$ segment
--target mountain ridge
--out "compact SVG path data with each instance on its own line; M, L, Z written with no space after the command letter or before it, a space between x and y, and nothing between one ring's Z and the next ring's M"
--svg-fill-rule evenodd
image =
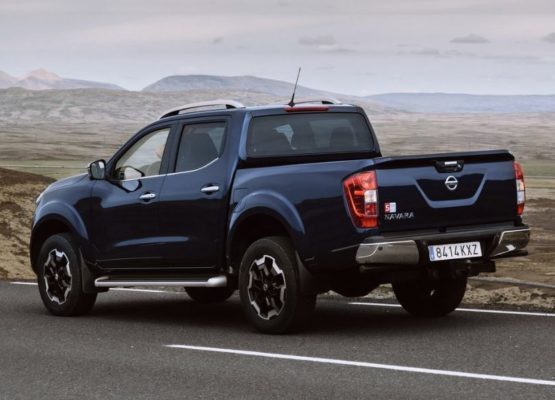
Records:
M32 90L47 90L56 89L60 90L90 88L98 88L116 90L126 90L118 85L110 83L92 81L68 78L64 78L54 73L43 68L39 68L28 73L20 77L13 76L3 71L0 71L0 89L5 89L17 87Z
M153 94L174 93L177 98L192 98L206 100L232 94L234 99L247 99L251 104L270 99L277 99L281 102L291 97L294 85L290 82L248 75L229 76L198 74L166 76L148 85L139 91L130 91L111 83L65 78L45 69L36 69L20 77L14 77L0 70L0 89L17 88L33 91L53 90L58 91L85 89L105 89L128 94L127 100L134 96L140 98L140 94ZM371 95L362 97L335 93L311 88L299 85L296 92L297 99L304 97L329 97L340 98L347 103L364 103L372 110L383 111L425 113L530 113L555 112L555 95L482 95L459 93L446 93L442 92L418 93L396 92ZM52 98L63 99L62 93L53 93ZM75 93L67 93L67 98L75 97Z
M218 75L190 74L188 75L171 75L160 79L142 89L143 92L152 92L185 91L201 89L206 90L216 89L221 90L247 91L262 92L277 96L291 96L293 92L294 83L249 75L228 76ZM301 96L338 95L338 94L299 85L297 88L297 95Z
M434 113L486 113L490 112L497 113L530 113L555 112L555 95L492 95L436 92L422 93L393 92L367 96L363 97L386 107L390 107L409 112Z

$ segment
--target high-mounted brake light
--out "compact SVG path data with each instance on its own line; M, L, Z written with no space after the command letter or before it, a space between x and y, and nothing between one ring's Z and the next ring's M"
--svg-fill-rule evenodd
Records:
M349 177L343 182L344 191L351 216L355 225L361 228L374 228L378 226L378 206L377 183L375 171L369 171L356 174Z
M288 112L311 112L326 111L330 110L328 106L304 106L300 105L302 106L289 106L285 107L285 111Z
M524 208L526 200L525 186L523 170L519 162L514 162L514 166L516 185L517 207L517 211L518 215L522 215Z

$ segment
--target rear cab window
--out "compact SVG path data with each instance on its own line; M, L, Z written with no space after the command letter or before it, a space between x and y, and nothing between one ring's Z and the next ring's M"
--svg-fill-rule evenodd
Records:
M286 157L325 156L342 155L368 153L376 151L373 136L365 119L361 114L353 112L334 112L332 113L310 113L275 115L254 117L250 123L247 136L247 157L252 158Z

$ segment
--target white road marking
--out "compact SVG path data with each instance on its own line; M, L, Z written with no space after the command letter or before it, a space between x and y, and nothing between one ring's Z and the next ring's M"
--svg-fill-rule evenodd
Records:
M232 354L239 355L268 358L310 362L328 364L351 366L407 372L458 377L498 381L542 385L555 386L555 380L546 380L507 376L483 374L455 371L423 368L384 364L326 358L301 356L286 354L249 351L233 349L182 345L173 344L171 345L164 345L164 347L197 351Z
M11 284L20 285L31 285L36 286L39 284L35 282L13 281L12 281Z
M485 309L456 308L456 311L467 312L486 313L515 315L536 316L555 317L555 313L526 312L497 310ZM397 304L376 303L364 302L349 302L350 305L368 306L387 307L401 308L401 305Z

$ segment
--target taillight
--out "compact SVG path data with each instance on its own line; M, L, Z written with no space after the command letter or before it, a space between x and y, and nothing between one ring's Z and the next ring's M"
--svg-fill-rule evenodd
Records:
M364 228L374 228L378 226L378 208L377 183L375 171L369 171L356 174L349 177L343 182L344 191L353 222L357 227Z
M514 162L514 166L516 185L517 207L517 211L518 215L522 215L524 208L526 199L525 186L523 171L521 166L519 162Z

